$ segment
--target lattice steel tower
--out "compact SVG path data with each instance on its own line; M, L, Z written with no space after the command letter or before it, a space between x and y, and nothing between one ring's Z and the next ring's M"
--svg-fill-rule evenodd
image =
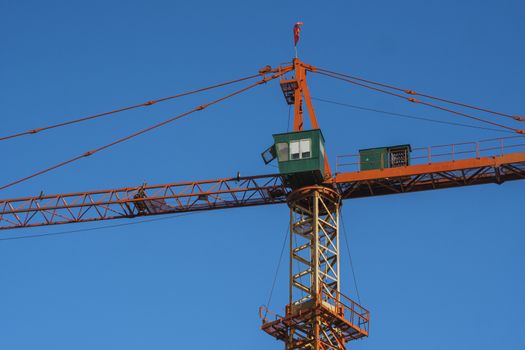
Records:
M280 316L272 313L264 307L260 310L263 321L262 329L277 339L284 341L286 350L299 349L346 349L346 342L368 336L369 312L340 292L339 214L341 201L340 194L326 185L319 185L331 174L324 146L324 138L318 126L306 83L306 70L316 70L295 59L294 64L295 78L281 81L281 86L287 103L294 106L294 132L274 135L274 144L263 156L267 162L277 157L280 170L287 184L295 190L288 195L287 201L290 211L290 231L289 302L285 309L285 316ZM307 107L312 129L303 131L303 97ZM275 317L267 317L269 313Z
M286 307L286 313L283 317L276 315L274 319L266 317L268 313L265 309L262 329L269 334L285 342L285 349L345 349L348 341L368 336L368 328L369 312L359 305L340 293L339 246L339 219L340 197L334 190L319 186L310 186L295 190L289 195L288 202L290 209L290 277L289 303Z

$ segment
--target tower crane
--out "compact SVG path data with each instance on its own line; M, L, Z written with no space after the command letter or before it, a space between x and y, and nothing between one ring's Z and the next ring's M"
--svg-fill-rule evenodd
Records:
M294 107L293 131L274 135L274 143L262 155L265 164L277 159L279 172L272 174L153 185L145 185L104 190L37 196L0 200L0 229L4 230L188 212L287 203L290 212L289 233L289 297L282 316L261 307L262 330L285 344L285 349L345 349L348 342L369 336L370 313L367 309L341 293L340 278L339 220L341 201L357 198L503 182L525 178L525 152L518 152L523 136L518 134L515 138L494 139L468 144L447 145L436 148L413 149L407 144L360 151L360 155L339 157L333 172L324 145L324 138L315 113L306 78L308 73L319 73L401 97L411 102L435 106L431 103L415 100L416 96L434 98L409 90L393 91L390 86L318 68L295 58L291 63L277 68L265 67L256 76L263 77L250 88L278 78L286 103ZM4 186L3 189L106 148L171 121L202 109L247 89L245 88L123 139ZM443 107L437 107L457 114L477 118ZM508 145L508 139L518 140L518 144ZM132 107L152 105L156 100ZM46 128L39 128L27 133L39 132ZM521 135L523 130L511 128ZM519 122L521 117L511 116Z

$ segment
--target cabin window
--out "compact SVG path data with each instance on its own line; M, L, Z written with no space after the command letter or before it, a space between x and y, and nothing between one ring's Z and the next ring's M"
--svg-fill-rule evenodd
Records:
M288 143L284 142L282 143L278 143L276 144L276 148L278 160L280 162L284 161L288 161L290 159L288 158L289 150Z
M311 140L309 139L302 139L304 140L300 140L300 147L301 157L302 159L307 158L311 158Z
M290 158L291 160L295 160L300 159L299 141L290 141Z
M311 148L311 139L301 139L303 140L291 141L290 142L290 159L293 160L303 159L310 158L312 157Z

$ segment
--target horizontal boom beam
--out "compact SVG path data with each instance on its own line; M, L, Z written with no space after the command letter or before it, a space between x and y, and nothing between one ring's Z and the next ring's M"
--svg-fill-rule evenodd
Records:
M284 186L280 175L264 175L262 176L244 177L169 184L154 186L142 186L108 190L23 198L7 200L0 200L0 229L18 228L103 220L185 212L239 207L281 203L285 202L289 190Z

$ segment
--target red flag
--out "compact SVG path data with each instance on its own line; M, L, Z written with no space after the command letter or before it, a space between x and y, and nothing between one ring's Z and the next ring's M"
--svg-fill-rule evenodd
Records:
M299 40L299 36L301 28L301 25L303 25L303 22L297 22L294 26L293 30L294 32L294 46L297 46L297 44Z

